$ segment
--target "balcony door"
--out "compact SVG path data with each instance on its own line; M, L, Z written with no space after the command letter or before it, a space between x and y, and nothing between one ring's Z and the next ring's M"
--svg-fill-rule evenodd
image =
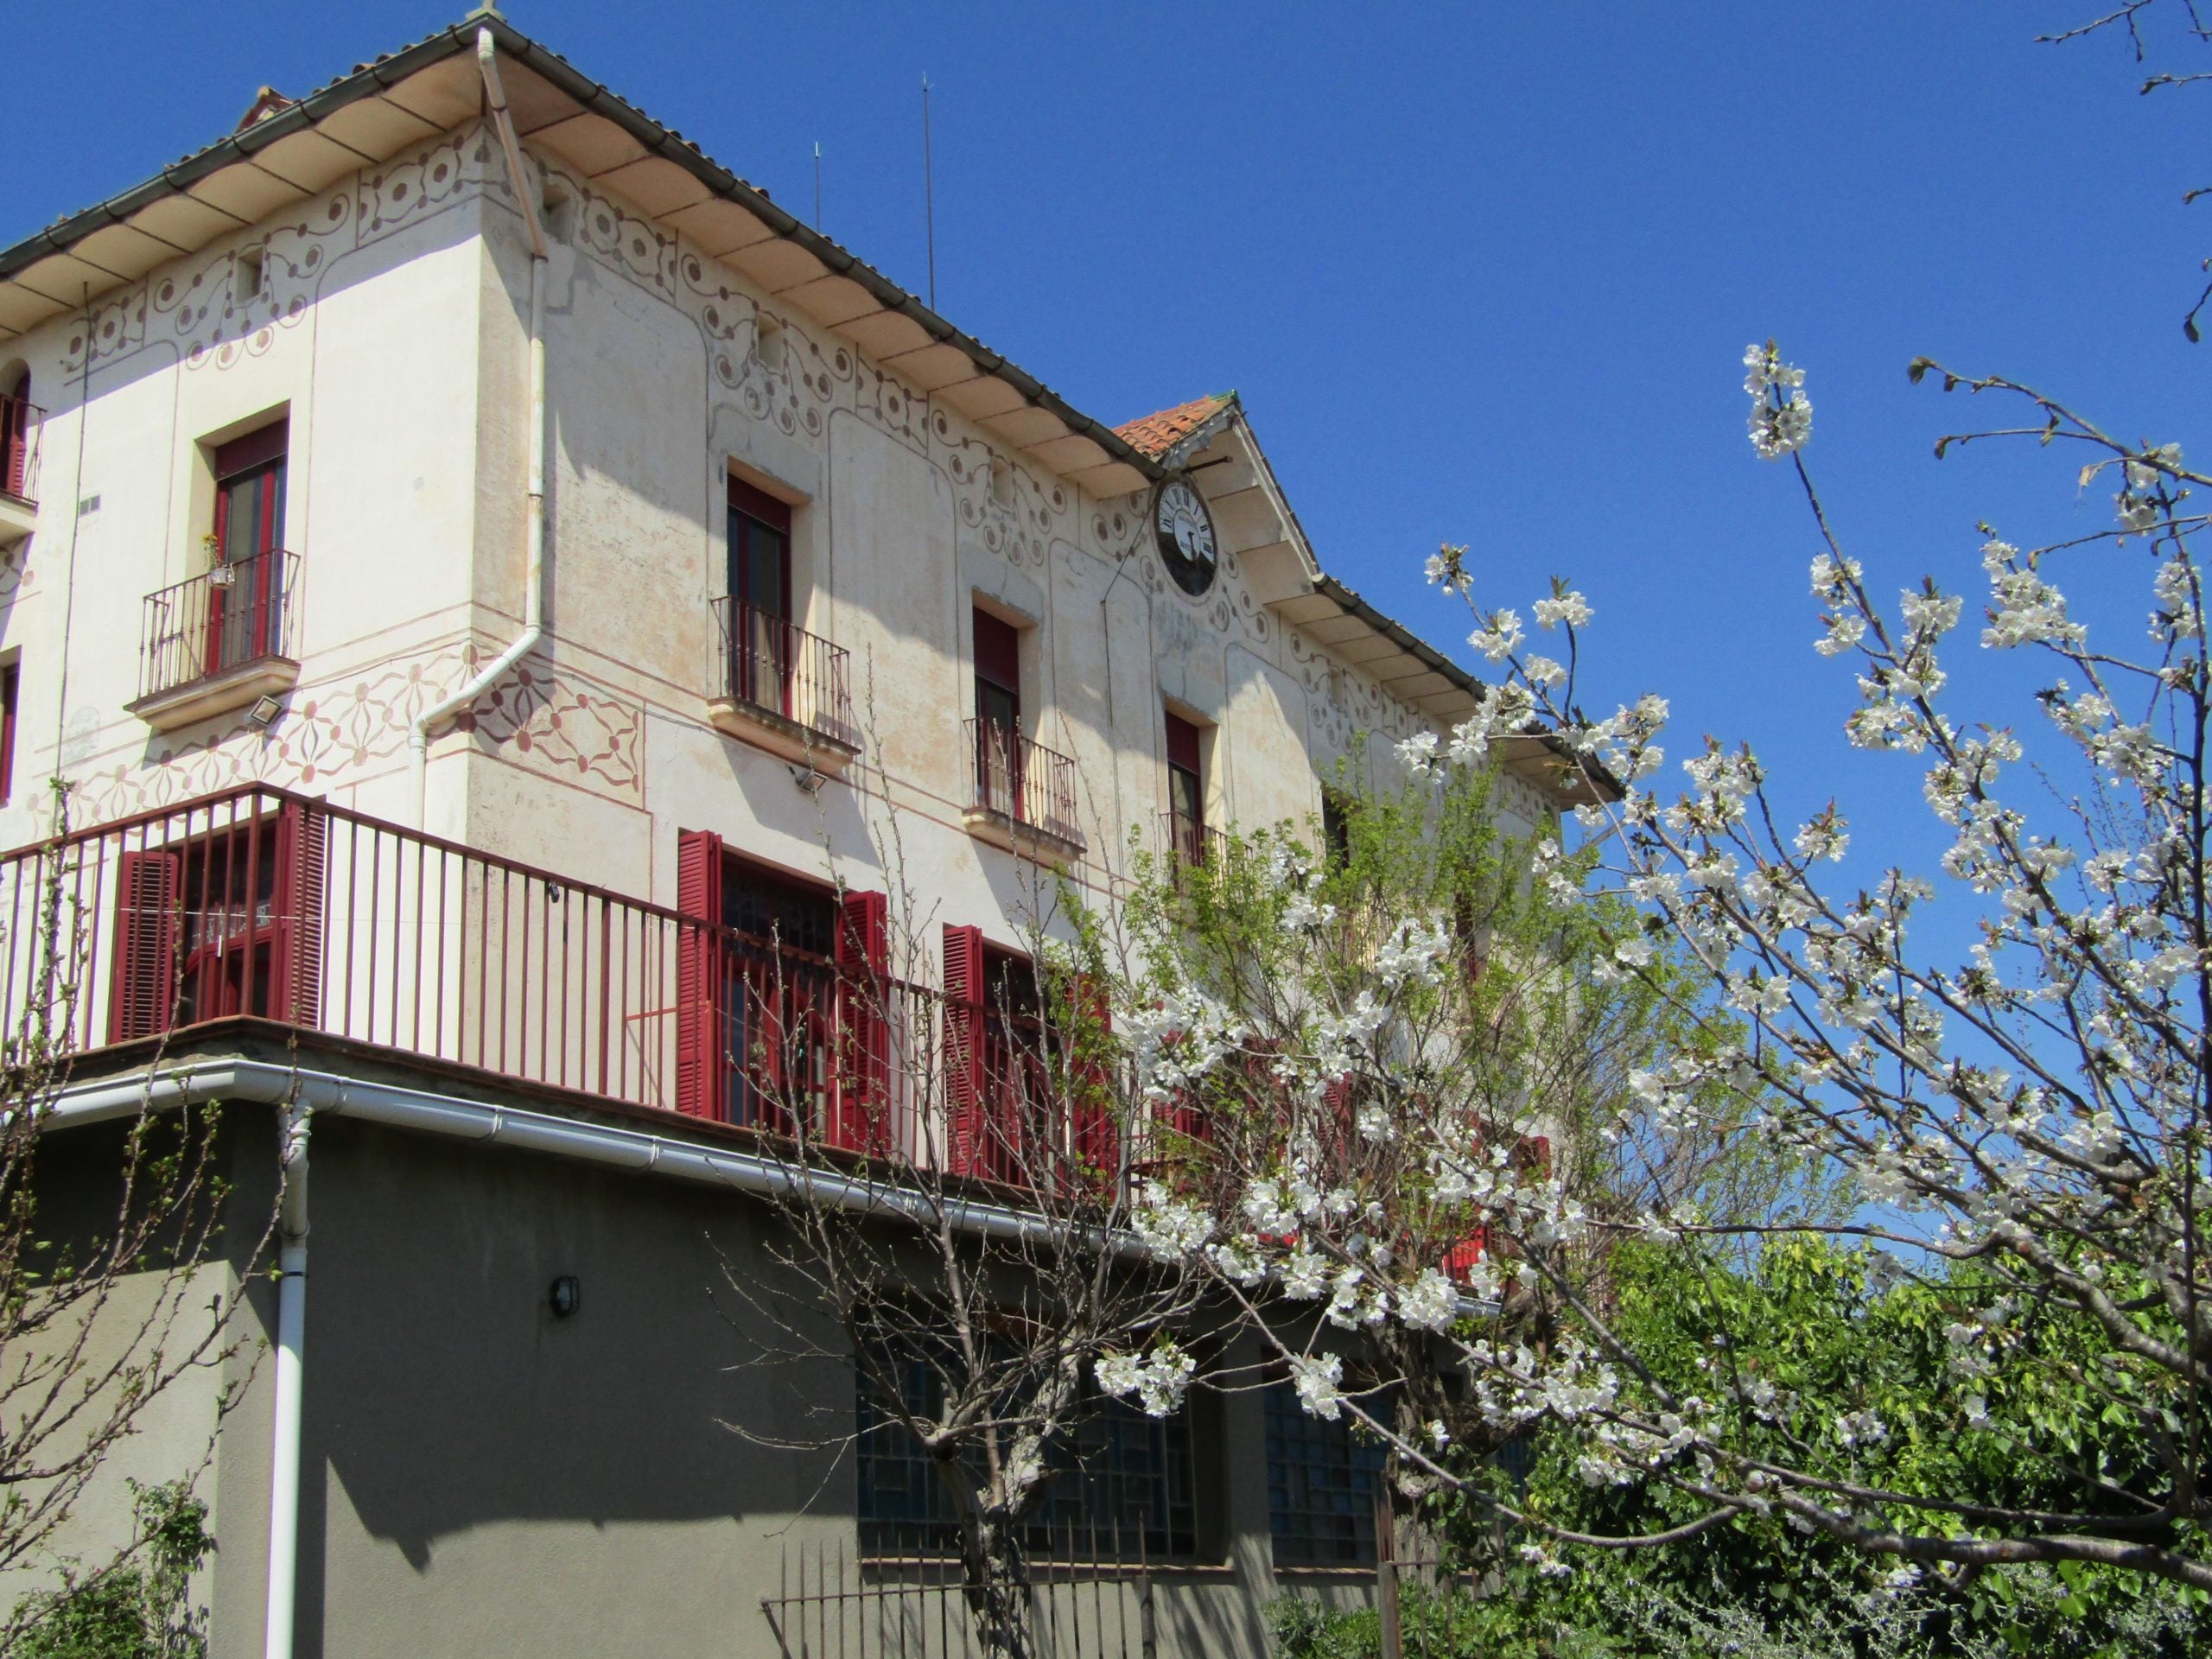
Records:
M790 569L791 509L785 504L733 477L729 481L728 512L727 636L734 697L790 718L794 716L792 688L795 664L791 615Z
M1169 711L1165 717L1172 853L1184 863L1203 863L1205 849L1205 798L1202 768L1202 734L1198 726Z
M215 491L205 672L210 676L280 652L283 632L283 537L288 447L288 421L281 421L220 447L214 454Z
M1023 818L1024 770L1020 744L1020 697L1019 687L1020 630L1000 617L977 607L971 617L975 659L977 805L1018 820Z

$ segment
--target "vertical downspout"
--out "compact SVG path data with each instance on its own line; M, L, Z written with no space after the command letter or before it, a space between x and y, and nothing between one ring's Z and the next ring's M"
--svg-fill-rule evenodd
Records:
M431 731L452 715L463 711L537 645L543 632L546 429L544 387L543 291L549 255L536 195L525 168L497 66L495 41L489 29L480 29L477 37L477 60L486 99L501 143L511 181L528 231L531 248L529 340L531 435L528 484L526 588L524 632L499 657L452 695L419 715L411 724L409 739L415 826L419 830L427 827L427 753Z
M296 1620L303 1378L303 1344L308 1227L308 1183L311 1107L297 1098L286 1108L280 1167L283 1185L278 1221L279 1248L266 1614L264 1659L292 1659Z

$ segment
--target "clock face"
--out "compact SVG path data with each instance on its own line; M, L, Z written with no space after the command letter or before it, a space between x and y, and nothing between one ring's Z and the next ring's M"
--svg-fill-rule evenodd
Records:
M1167 479L1157 490L1154 515L1156 541L1164 563L1179 587L1193 596L1202 595L1211 588L1216 573L1217 557L1214 527L1204 499L1186 477Z

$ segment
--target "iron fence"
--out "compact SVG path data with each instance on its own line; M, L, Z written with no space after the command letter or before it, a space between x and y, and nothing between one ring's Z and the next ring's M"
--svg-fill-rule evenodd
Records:
M1077 822L1076 775L1073 760L1047 748L999 721L971 719L964 722L965 745L970 766L970 805L1022 827L1036 830L1077 849L1084 844Z
M957 1564L943 1557L850 1556L842 1543L785 1550L777 1594L762 1598L761 1607L785 1659L988 1659L992 1650L984 1643ZM1159 1643L1154 1575L1140 1551L1078 1557L1071 1554L1031 1560L1020 1591L1020 1637L1032 1659L1156 1659Z
M242 559L219 563L207 571L145 597L139 695L143 699L180 689L257 661L297 657L296 605L293 601L298 556L283 550L272 550Z
M852 749L861 747L852 705L849 653L845 649L731 594L713 600L716 649L715 693L780 718Z

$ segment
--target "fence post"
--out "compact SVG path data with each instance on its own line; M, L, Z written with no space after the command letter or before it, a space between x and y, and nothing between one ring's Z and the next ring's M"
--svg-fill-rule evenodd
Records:
M1376 1484L1375 1524L1377 1583L1376 1604L1379 1617L1381 1659L1403 1659L1399 1585L1395 1556L1395 1523L1390 1481L1386 1473L1378 1473Z
M1147 1568L1141 1567L1137 1581L1141 1619L1140 1624L1141 1659L1157 1659L1157 1634L1154 1580Z

